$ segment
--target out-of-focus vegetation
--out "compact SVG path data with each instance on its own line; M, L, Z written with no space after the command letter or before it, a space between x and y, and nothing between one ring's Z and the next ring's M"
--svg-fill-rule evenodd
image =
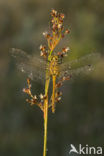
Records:
M43 115L37 107L30 107L25 101L25 97L21 90L25 86L26 76L19 72L17 72L15 63L11 58L9 52L9 48L13 47L22 49L32 54L35 53L39 54L39 45L45 42L43 39L42 32L47 29L48 25L50 8L54 8L65 13L66 17L65 22L66 27L70 26L71 34L62 45L68 43L71 50L69 57L69 61L71 59L77 58L85 54L92 52L97 52L101 53L102 57L101 61L98 64L95 71L88 77L79 77L72 83L68 82L62 89L64 90L63 101L57 106L55 115L49 113L48 138L48 156L68 156L69 148L71 143L78 145L79 143L97 146L103 145L104 141L104 67L104 61L103 57L104 47L104 1L92 0L88 1L76 0L77 1L69 0L54 0L50 1L46 0L43 1L39 0L1 0L0 3L0 156L34 156L32 155L40 156L42 155L43 139ZM34 83L33 91L37 93L41 92L42 87L40 83Z

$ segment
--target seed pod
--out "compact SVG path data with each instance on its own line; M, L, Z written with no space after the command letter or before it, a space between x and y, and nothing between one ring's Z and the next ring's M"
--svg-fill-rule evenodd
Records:
M56 88L58 88L62 86L62 81L60 81L56 84Z
M61 50L65 53L66 53L71 49L68 47L64 48Z
M66 29L64 35L65 33L65 35L70 33L70 30Z
M57 11L53 9L51 11L51 16L56 17L57 17Z
M46 46L44 45L40 45L40 49L41 51L45 51L46 50Z
M40 53L40 56L43 56L45 59L47 56L47 52L45 51L43 52L42 50Z
M28 88L23 88L23 92L29 94L30 94L30 89Z
M63 76L62 79L62 81L69 80L70 80L70 76Z
M65 17L66 16L62 13L60 13L59 15L63 20Z

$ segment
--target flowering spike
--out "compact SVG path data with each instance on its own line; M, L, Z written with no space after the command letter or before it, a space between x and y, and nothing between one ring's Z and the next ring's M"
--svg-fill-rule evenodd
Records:
M31 85L30 80L28 77L27 82L28 87L23 89L23 92L28 94L30 97L30 99L26 99L27 102L31 105L36 105L41 109L44 114L44 128L45 132L44 139L44 148L43 155L46 156L46 148L47 134L46 136L47 130L47 123L48 109L51 108L53 113L55 112L55 104L60 101L62 96L62 92L59 91L59 89L63 84L64 81L70 79L70 77L64 75L60 80L57 79L60 74L60 69L59 67L62 62L62 60L66 55L70 49L67 47L62 48L62 51L54 52L54 50L60 41L62 39L63 39L66 34L70 33L71 32L67 29L64 31L63 21L65 17L66 16L62 13L58 13L56 10L52 9L51 12L51 25L50 32L43 32L43 35L46 39L48 44L48 48L46 51L46 46L44 45L40 45L39 50L40 48L40 57L41 55L44 59L45 57L46 65L46 74L45 89L45 93L43 94L41 93L37 99L37 97L36 95L32 95L31 89ZM52 87L53 85L52 94L51 96L48 95L49 89L50 81L51 77L53 82ZM60 64L59 62L60 60ZM50 104L49 102L50 100Z

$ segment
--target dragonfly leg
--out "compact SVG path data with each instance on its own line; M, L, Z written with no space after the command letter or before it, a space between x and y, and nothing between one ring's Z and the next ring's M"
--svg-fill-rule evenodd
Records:
M53 86L52 97L52 111L54 114L55 110L55 90L56 80L56 76L53 76L52 78L53 82Z

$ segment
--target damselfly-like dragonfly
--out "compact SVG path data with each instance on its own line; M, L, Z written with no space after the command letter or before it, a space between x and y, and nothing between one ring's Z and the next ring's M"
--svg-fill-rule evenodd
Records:
M54 55L52 56L50 61L42 59L38 57L33 55L34 56L29 55L25 52L19 49L12 48L11 53L12 51L12 56L15 57L17 64L18 69L27 74L29 78L30 78L33 80L41 80L41 82L44 82L44 80L49 79L47 78L52 79L53 85L52 97L51 98L52 107L53 113L55 110L55 94L56 86L60 86L62 82L63 81L68 79L66 78L72 77L72 79L78 75L78 74L83 73L85 74L90 72L93 68L93 65L90 65L94 63L98 60L99 56L99 54L98 53L94 53L81 57L81 58L66 62L61 62L60 64L60 60L58 56L56 55ZM48 73L46 77L46 70L47 72L48 70L47 74ZM57 82L58 79L58 84ZM61 82L60 80L61 78Z
M31 78L33 80L41 80L39 81L43 82L45 78L45 73L47 68L52 68L49 66L47 66L47 61L44 60L44 59L37 57L39 56L33 55L29 55L25 52L19 49L12 48L11 50L12 56L16 59L17 67L20 71L27 74L29 78ZM93 64L98 60L99 56L99 54L97 53L93 53L86 55L81 57L81 58L70 61L65 62L61 63L59 62L61 61L57 60L58 72L57 78L61 78L62 76L67 75L72 76L74 79L74 76L76 76L81 73L81 72L85 74L92 70L94 68ZM51 76L51 75L52 74L48 75Z

